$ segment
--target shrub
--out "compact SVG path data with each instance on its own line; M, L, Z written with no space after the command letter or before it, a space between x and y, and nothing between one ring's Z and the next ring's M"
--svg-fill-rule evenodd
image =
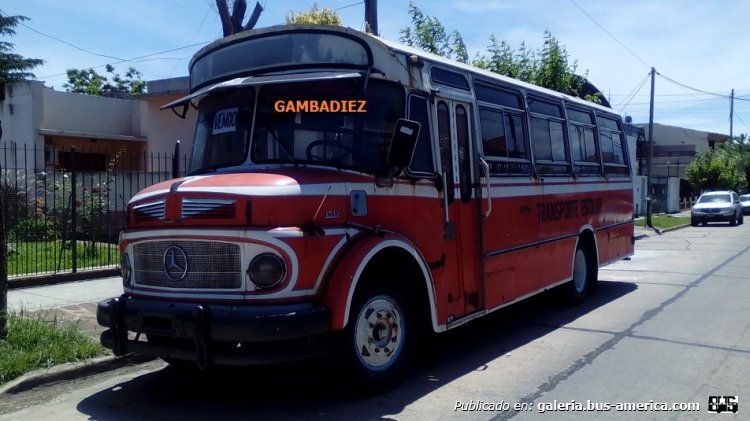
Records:
M9 234L9 241L46 241L55 240L57 232L53 222L44 217L28 217L18 221L16 225L11 230Z

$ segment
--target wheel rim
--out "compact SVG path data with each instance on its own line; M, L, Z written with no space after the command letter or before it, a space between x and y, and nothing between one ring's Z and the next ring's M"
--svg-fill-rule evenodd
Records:
M372 298L363 306L358 315L355 328L355 338L356 354L362 364L372 371L382 371L393 365L398 359L402 350L404 337L403 314L402 310L392 298L385 296L378 296Z
M574 263L573 274L573 281L576 291L580 293L584 293L587 281L587 266L586 257L584 251L580 249L576 251Z

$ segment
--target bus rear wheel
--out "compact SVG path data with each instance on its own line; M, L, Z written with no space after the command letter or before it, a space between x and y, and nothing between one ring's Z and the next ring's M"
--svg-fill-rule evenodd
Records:
M590 248L579 242L574 255L572 278L567 287L567 291L569 298L572 303L577 303L583 300L589 294L594 292L598 286L598 265L593 254L590 250Z

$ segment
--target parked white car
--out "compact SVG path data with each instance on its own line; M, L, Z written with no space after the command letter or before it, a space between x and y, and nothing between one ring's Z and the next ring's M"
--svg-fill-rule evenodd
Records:
M750 214L750 194L744 194L739 196L740 200L742 206L743 214Z
M696 226L700 223L705 225L709 222L729 222L730 226L744 223L743 210L739 197L735 191L712 191L703 193L691 210L691 225Z

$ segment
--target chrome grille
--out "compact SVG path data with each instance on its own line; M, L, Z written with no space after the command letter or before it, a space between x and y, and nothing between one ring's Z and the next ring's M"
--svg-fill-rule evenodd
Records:
M225 199L196 199L184 198L182 201L182 219L195 218L208 219L235 218L235 200Z
M237 289L241 287L243 276L241 265L240 247L236 244L207 241L155 241L136 244L133 248L134 258L134 277L136 284L148 286L179 288L208 289ZM168 275L165 263L165 255L168 249L173 246L179 247L185 254L187 268L184 275L181 279L174 279Z
M133 217L136 222L145 220L150 219L159 219L163 220L165 217L165 203L162 199L162 201L152 202L138 205L133 207Z

